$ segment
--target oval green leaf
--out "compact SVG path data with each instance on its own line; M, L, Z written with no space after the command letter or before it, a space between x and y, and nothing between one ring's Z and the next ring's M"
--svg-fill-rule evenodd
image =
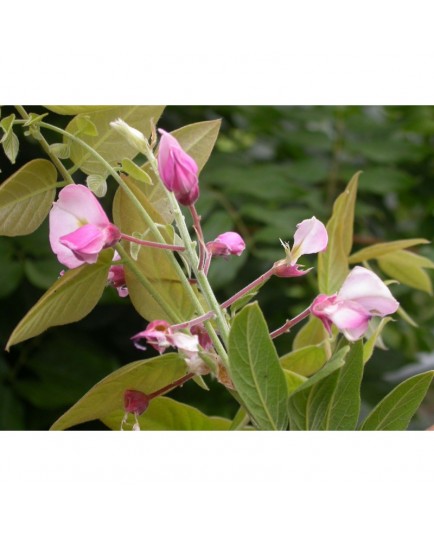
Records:
M85 113L86 119L94 125L98 133L97 137L92 136L81 133L80 124L81 114L74 117L65 129L71 134L76 135L96 151L108 162L115 165L124 158L134 158L139 152L127 142L125 138L110 126L110 122L120 118L141 132L148 138L151 132L151 119L156 123L165 107L161 106L109 106L104 108ZM82 146L72 140L70 158L74 164L87 174L108 174L105 166ZM65 144L70 139L65 137Z
M225 418L207 415L195 408L191 406L166 397L161 396L153 399L145 412L137 418L141 430L156 431L228 431L231 425L231 421ZM100 419L101 421L112 430L119 430L122 419L124 415L124 411L119 409L114 412ZM131 414L123 428L125 430L131 429L135 421Z
M286 430L288 423L287 412L286 408L288 393L287 385L284 373L282 369L264 317L257 303L253 303L247 306L235 316L231 329L229 339L229 362L230 376L241 399L256 425L262 430Z
M7 351L13 345L38 335L50 327L72 323L82 319L91 312L98 302L106 285L107 277L114 251L110 249L101 253L96 264L82 266L73 270L68 271L55 282L18 324L11 335L6 346Z
M100 110L107 108L110 108L110 106L104 105L48 105L50 106L45 105L44 107L51 111L60 115L75 115L83 113L88 113Z
M431 280L424 268L434 269L434 263L428 258L403 250L399 250L382 256L377 259L380 268L390 277L397 280L401 283L413 288L432 294L432 285Z
M36 230L42 223L50 211L55 197L57 170L50 161L43 159L37 159L29 162L22 167L1 185L0 190L0 234L8 236L17 236L29 234Z
M401 431L406 430L413 416L416 412L424 398L426 394L434 376L434 371L429 371L424 373L416 375L404 381L389 393L372 411L361 425L361 430L366 431L373 431L377 430L390 431Z
M430 243L429 241L421 238L414 239L400 240L377 244L362 249L350 256L348 260L352 264L360 263L372 259L377 258L388 253L416 246L417 245Z
M324 366L327 360L326 352L323 346L319 345L311 345L295 350L285 355L280 358L280 363L283 369L291 371L304 376L311 376Z
M170 353L162 356L133 362L126 365L104 378L93 387L73 406L52 425L51 430L62 430L81 423L97 419L103 419L117 411L123 415L124 409L123 395L126 389L137 390L149 394L160 389L182 377L186 372L186 366L184 360L174 353ZM116 428L120 427L121 418Z

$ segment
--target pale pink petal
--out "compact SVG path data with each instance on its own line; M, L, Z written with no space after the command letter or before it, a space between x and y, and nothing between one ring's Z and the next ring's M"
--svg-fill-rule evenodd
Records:
M240 256L244 250L246 246L244 241L238 233L234 232L227 232L219 235L216 239L211 242L207 242L207 249L215 256L222 256L235 255Z
M110 222L99 202L92 192L86 187L82 185L68 185L60 191L58 201L54 203L54 207L63 211L64 215L68 214L75 218L79 226L88 223L103 227L109 224Z
M398 301L394 298L389 289L379 277L373 272L363 267L357 266L349 274L343 284L338 294L338 299L355 301L365 308L372 315L379 316L383 316L394 313L398 309L399 305Z
M190 357L194 357L197 356L199 349L199 340L197 335L190 335L178 332L167 337L171 344Z
M91 255L99 253L103 247L105 239L103 231L94 225L90 224L86 224L72 232L59 238L62 245L66 246L75 253Z
M297 225L297 229L294 235L294 245L291 251L291 264L295 264L299 257L305 254L317 253L325 250L328 243L328 236L327 231L323 223L314 217L304 220Z

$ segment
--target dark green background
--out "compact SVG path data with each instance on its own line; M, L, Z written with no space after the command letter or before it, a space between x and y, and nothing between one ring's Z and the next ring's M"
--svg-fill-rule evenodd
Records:
M287 107L283 106L168 106L158 125L171 131L192 122L222 118L221 132L215 150L200 177L201 196L197 207L203 216L205 237L208 241L226 230L236 230L245 238L248 250L239 258L215 260L210 277L222 301L269 268L283 253L278 239L292 240L296 223L313 215L325 222L330 216L333 201L356 171L362 170L356 212L354 248L381 241L420 237L432 240L434 233L434 155L434 107L332 106ZM85 319L77 324L53 329L34 339L20 344L0 356L0 430L48 429L52 423L97 381L123 364L155 354L137 351L128 339L146 325L126 300L119 299L114 289L108 288L97 308ZM399 382L415 373L434 368L433 299L427 294L401 286L394 286L392 291L419 326L416 330L401 320L387 326L383 337L389 351L377 350L366 368L362 394L364 413ZM55 279L62 268L49 248L47 224L31 236L18 238L0 238L0 344L3 349L12 329ZM272 279L261 291L258 299L272 330L308 305L316 291L314 274L298 280ZM191 382L171 395L192 403L207 413L232 417L236 408L224 389L212 381L209 394ZM1 182L31 158L45 157L37 142L20 135L21 148L16 164L12 164L0 153ZM411 428L422 429L434 423L434 392L432 388ZM292 334L276 340L280 354L290 350ZM71 119L50 113L46 119L63 127ZM427 245L416 250L434 260L433 246ZM96 422L78 427L82 429L104 429ZM315 255L301 259L308 267L315 263ZM14 111L12 107L2 107L2 118ZM44 112L43 108L28 106L27 111ZM106 204L115 190L111 184ZM50 142L60 141L50 134Z

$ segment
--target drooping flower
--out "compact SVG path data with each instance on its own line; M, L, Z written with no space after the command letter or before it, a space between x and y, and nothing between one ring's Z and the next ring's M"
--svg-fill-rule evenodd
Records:
M64 187L59 194L58 201L54 203L49 215L49 238L52 250L57 256L59 262L70 268L74 268L86 263L91 264L95 263L101 250L112 246L120 239L121 234L118 228L110 222L99 202L92 192L84 186L75 184Z
M146 329L138 333L131 338L134 342L135 346L139 349L145 350L147 348L140 345L139 340L143 339L161 354L169 347L172 345L168 338L172 333L170 324L164 320L156 320L149 323Z
M110 266L108 274L107 283L113 287L117 290L118 294L121 298L128 296L129 292L126 283L124 266L119 264ZM113 258L113 261L117 261L121 259L119 255L116 251Z
M238 233L234 232L226 232L221 234L216 238L212 241L206 244L208 251L214 256L222 256L226 257L230 255L235 255L240 256L244 250L246 246L244 241Z
M173 192L179 203L186 206L194 204L199 196L198 173L198 167L194 159L184 151L175 137L161 129L159 129L161 137L158 154L158 165L159 173L164 184L169 191Z
M126 390L124 393L124 408L126 412L135 414L140 415L146 410L148 406L150 401L148 396L140 391L134 390Z
M369 326L370 319L374 316L384 317L397 311L399 303L392 295L389 289L375 273L363 267L354 267L347 277L338 293L331 296L321 294L314 301L311 307L311 313L319 318L327 330L331 334L331 325L335 324L343 333L348 340L355 341L365 334Z
M143 133L127 124L127 123L120 118L112 122L110 122L110 126L113 128L128 141L128 143L138 151L146 154L148 147L147 142Z
M301 265L297 264L298 259L303 255L322 252L327 248L328 240L328 236L327 231L323 223L313 216L312 218L304 220L298 224L294 237L294 243L292 248L286 243L281 242L285 249L286 258L275 263L274 268L274 274L280 277L295 277L303 275L310 271L312 268L305 270L300 270Z

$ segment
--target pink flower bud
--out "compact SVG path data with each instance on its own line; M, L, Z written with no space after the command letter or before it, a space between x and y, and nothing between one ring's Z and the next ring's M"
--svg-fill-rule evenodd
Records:
M235 255L240 256L244 250L246 246L244 241L238 233L234 232L228 232L221 234L214 240L206 244L209 252L214 256L224 256Z
M148 406L150 401L148 396L140 391L134 390L126 390L124 393L124 408L126 412L135 414L136 415L140 415L146 410Z
M82 185L68 185L60 191L58 201L54 203L49 216L49 238L52 250L57 256L59 262L70 268L74 268L86 263L91 264L95 263L101 250L112 246L120 239L121 234L118 228L110 222L97 199L89 189Z
M199 196L198 173L198 167L194 159L183 150L176 138L159 128L161 136L158 155L158 165L159 173L164 184L169 191L173 192L179 203L188 206L194 204Z
M338 293L332 296L320 295L315 299L311 307L311 313L319 318L323 323L326 329L331 333L331 324L335 324L343 333L348 340L355 341L365 334L369 326L370 319L374 316L382 317L394 313L399 308L399 303L392 295L389 289L376 274L365 268L359 266L354 268L347 277Z
M120 265L112 265L109 270L108 274L107 283L113 287L117 290L118 294L121 298L128 296L128 289L126 285L125 276L124 266ZM116 251L112 261L121 260L119 255Z
M297 225L297 229L294 235L294 244L292 248L286 243L282 243L285 249L286 258L275 263L274 268L274 274L280 277L294 277L301 276L309 272L312 268L305 270L300 270L300 265L296 262L302 255L321 252L326 249L328 242L328 236L327 231L323 223L318 220L314 217L304 220Z

